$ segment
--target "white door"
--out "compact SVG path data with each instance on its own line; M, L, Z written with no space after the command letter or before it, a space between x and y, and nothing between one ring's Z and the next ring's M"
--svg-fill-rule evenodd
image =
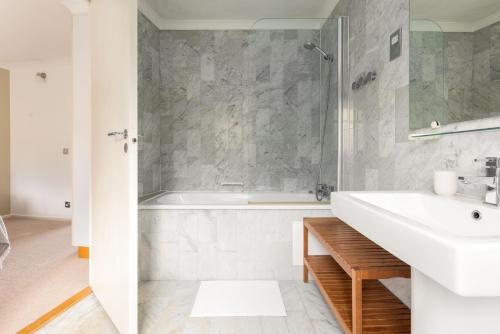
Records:
M92 97L92 159L91 212L90 284L96 296L118 329L123 334L137 334L137 288L138 280L137 257L138 249L137 232L137 145L132 140L137 135L137 0L92 0L90 10L91 27ZM128 136L119 134L107 135L114 132L123 132L126 128Z

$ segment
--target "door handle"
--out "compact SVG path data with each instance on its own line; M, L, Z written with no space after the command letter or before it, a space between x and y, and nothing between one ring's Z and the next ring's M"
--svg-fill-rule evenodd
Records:
M109 137L114 136L123 136L123 139L127 139L128 137L128 131L127 129L123 129L125 130L121 132L120 131L116 131L110 132L106 135Z

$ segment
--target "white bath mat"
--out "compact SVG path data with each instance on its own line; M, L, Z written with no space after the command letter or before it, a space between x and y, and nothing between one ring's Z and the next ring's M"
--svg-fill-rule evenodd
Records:
M277 281L202 281L196 297L194 305L191 313L191 317L227 317L278 316L285 317L286 313L278 283Z

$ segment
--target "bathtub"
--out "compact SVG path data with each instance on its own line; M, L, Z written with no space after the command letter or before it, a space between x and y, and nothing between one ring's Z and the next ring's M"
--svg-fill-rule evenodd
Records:
M315 209L329 209L329 201L318 202L314 194L306 193L257 192L165 192L140 203L139 209L242 209L252 209L256 210L263 209L287 210L292 209L300 210Z
M332 217L331 206L325 202L317 202L313 194L304 193L242 192L166 192L139 203L139 263L141 280L213 280L256 279L301 280L303 265L302 253L303 231L302 222L304 217Z

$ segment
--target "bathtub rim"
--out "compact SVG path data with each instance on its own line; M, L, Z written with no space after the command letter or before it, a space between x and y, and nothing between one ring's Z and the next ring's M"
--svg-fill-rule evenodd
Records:
M163 191L140 202L139 201L138 210L166 210L164 209L173 210L318 210L331 211L331 202L311 203L290 202L262 204L233 204L235 205L227 204L142 204L145 202L154 200L166 194L173 193L214 193L214 191ZM217 191L217 193L235 193L230 191Z

